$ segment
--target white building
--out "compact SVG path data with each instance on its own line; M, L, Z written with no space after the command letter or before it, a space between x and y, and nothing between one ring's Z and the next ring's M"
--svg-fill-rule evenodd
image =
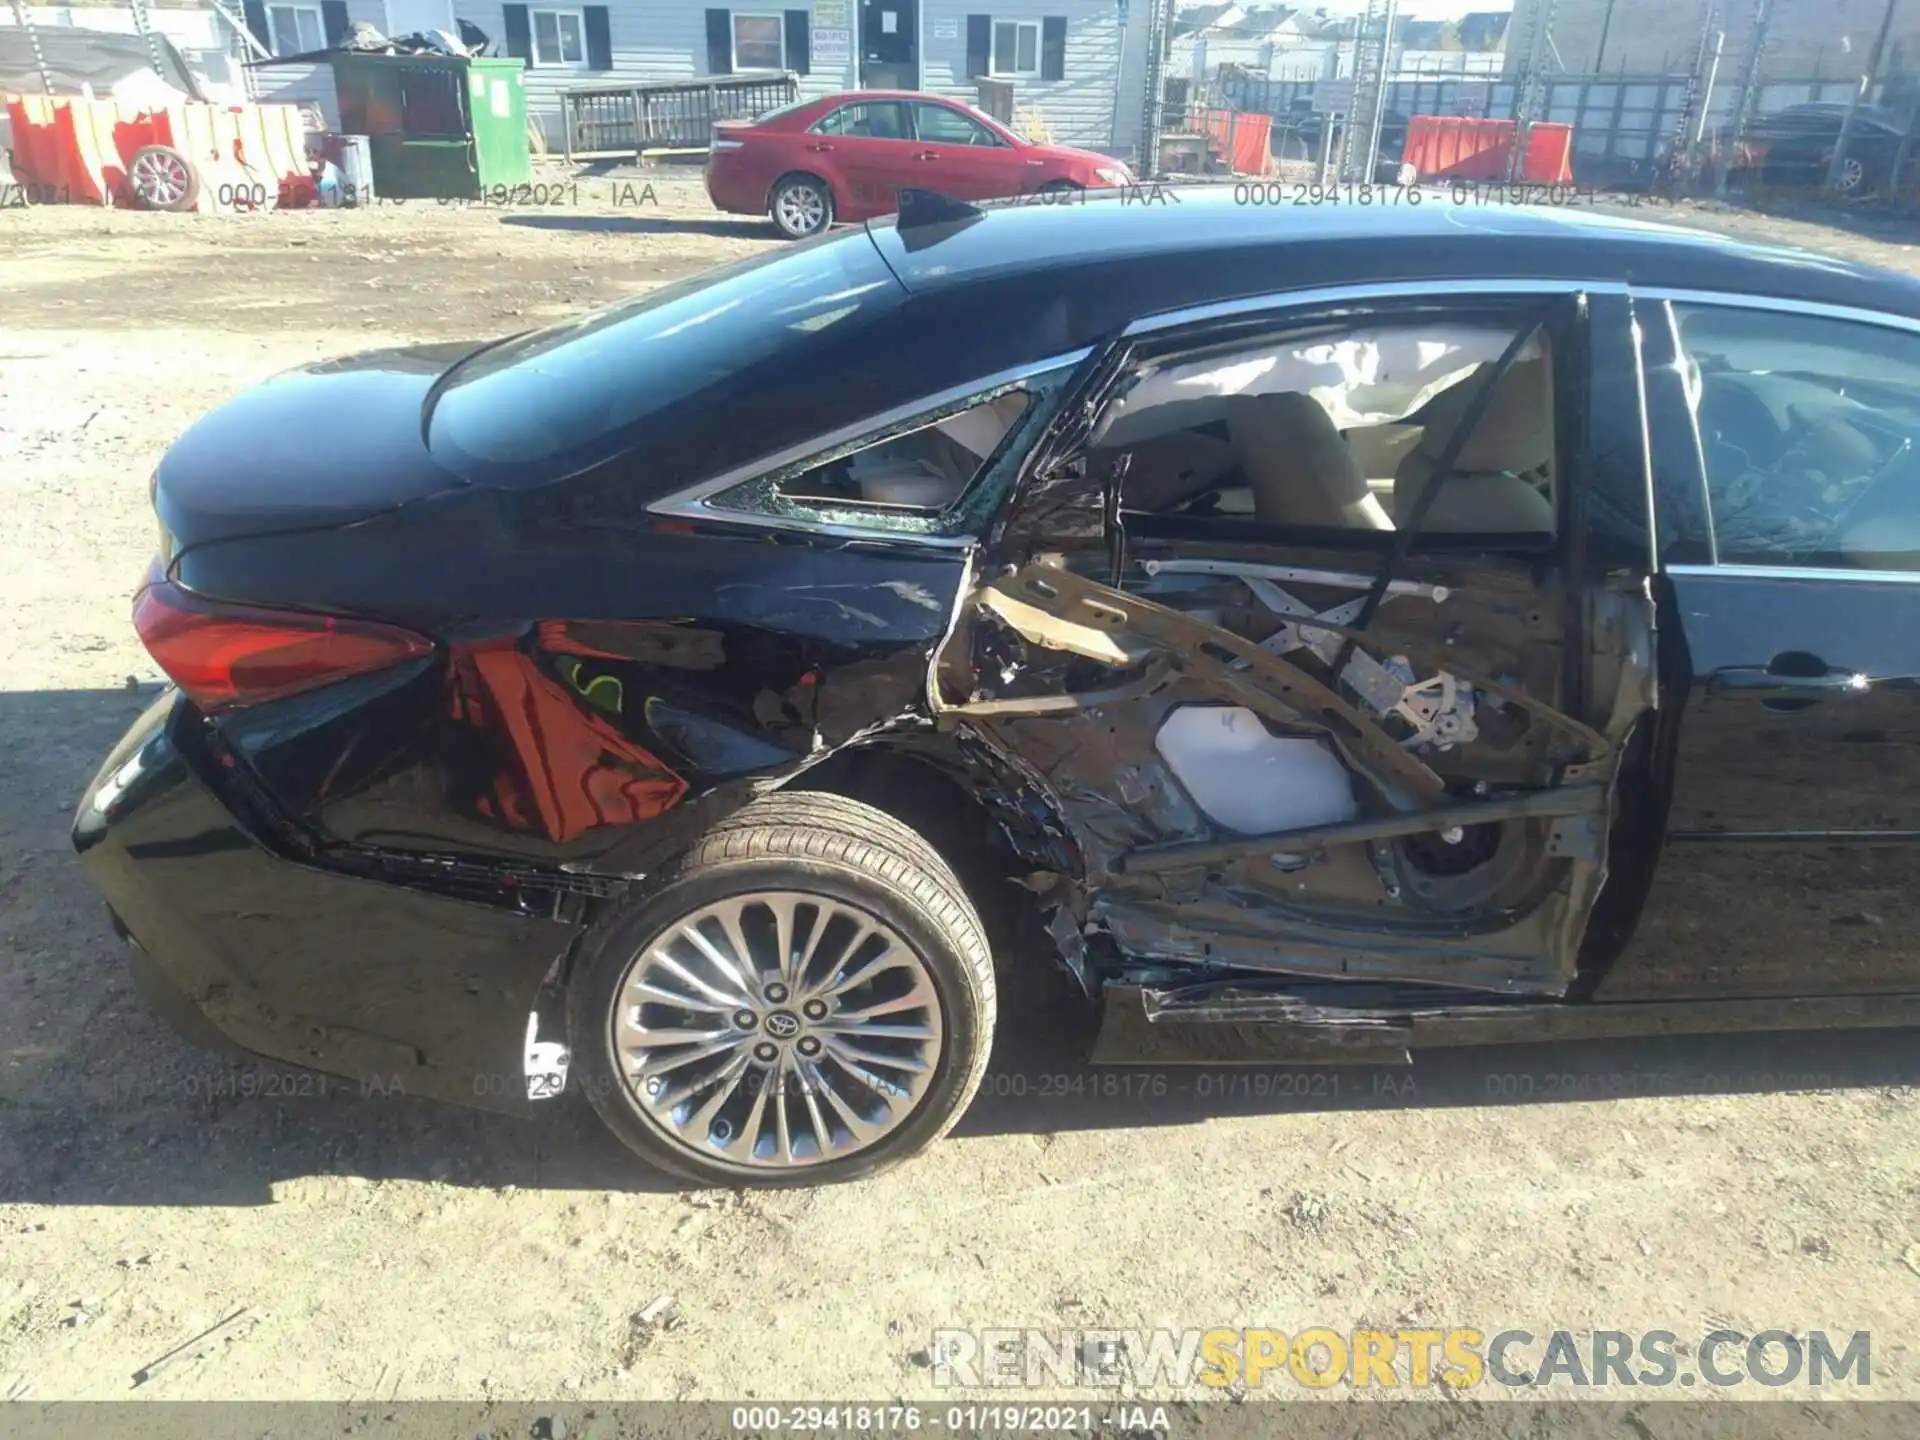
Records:
M528 102L557 143L558 91L570 85L616 85L628 81L683 80L755 70L796 70L805 99L860 88L918 89L976 102L981 75L1013 82L1015 111L1034 110L1055 142L1126 154L1137 146L1145 102L1147 0L974 0L816 0L793 7L744 0L728 8L689 5L680 0L615 0L607 5L572 9L506 5L492 25L484 4L462 4L460 16L507 38L509 50L528 58Z
M761 70L795 70L806 98L859 88L915 88L977 103L981 76L1012 83L1016 121L1035 116L1053 141L1131 156L1138 147L1144 111L1149 0L805 0L742 0L727 9L669 0L612 0L606 4L503 4L485 0L237 0L232 7L258 39L277 55L294 55L338 44L361 21L392 37L435 28L457 34L462 19L489 35L500 52L526 59L528 111L555 151L561 147L559 92L569 87L683 80ZM211 10L152 10L148 12L194 67L216 85L239 76L229 59L230 28ZM323 64L268 67L254 72L261 99L313 102L331 127L339 123L330 70ZM34 8L33 22L132 31L131 11L111 7Z
M1310 81L1351 76L1357 15L1356 3L1322 0L1309 6L1267 3L1227 3L1223 0L1206 0L1176 10L1168 73L1199 83L1213 77L1223 65L1273 81ZM1497 74L1505 65L1500 47L1508 17L1504 10L1466 12L1450 24L1421 16L1422 6L1403 5L1393 56L1394 70L1401 74Z

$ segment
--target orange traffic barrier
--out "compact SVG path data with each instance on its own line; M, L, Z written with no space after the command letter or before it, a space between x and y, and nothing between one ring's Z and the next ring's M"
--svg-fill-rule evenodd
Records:
M8 104L13 146L12 167L17 178L44 191L58 189L57 144L52 133L52 105L46 98L34 96L9 96Z
M316 191L305 157L305 133L300 108L292 105L217 106L193 101L142 110L112 99L21 95L5 97L13 132L13 168L17 179L32 193L63 202L130 206L135 203L128 184L127 165L140 149L158 144L178 151L194 169L200 182L193 208L202 214L312 204Z
M1518 128L1513 120L1421 116L1411 118L1402 160L1413 166L1420 177L1484 181L1505 181ZM1518 178L1531 183L1571 184L1572 125L1537 121L1529 127L1528 142Z
M1268 115L1217 109L1191 111L1192 123L1209 136L1214 148L1227 163L1232 173L1262 176L1272 173L1271 136L1272 117Z

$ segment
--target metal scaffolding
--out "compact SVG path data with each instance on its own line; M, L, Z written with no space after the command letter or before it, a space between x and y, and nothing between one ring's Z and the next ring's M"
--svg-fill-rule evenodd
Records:
M16 22L23 30L26 35L44 91L51 94L53 90L52 78L39 42L38 34L22 0L12 0L12 11Z
M1772 0L1755 0L1729 131L1730 138L1736 142L1750 124L1759 93L1762 61L1765 53ZM1730 157L1724 157L1717 167L1715 189L1716 195L1725 196L1732 167Z
M1158 174L1164 119L1165 60L1170 46L1175 0L1145 0L1148 12L1147 21L1144 113L1142 117L1139 173L1144 176Z
M1546 56L1554 49L1551 34L1557 0L1538 0L1523 8L1524 26L1522 35L1508 37L1508 53L1521 55L1520 67L1513 76L1515 128L1507 159L1507 180L1511 183L1524 178L1533 124L1543 103Z
M1351 86L1339 160L1339 179L1351 183L1371 183L1375 175L1398 16L1398 0L1369 0L1357 23L1352 65Z
M250 99L258 98L258 77L245 65L249 60L271 58L271 51L256 37L240 15L223 0L206 0L230 36L229 53L235 60L243 93ZM134 21L135 33L144 41L152 68L163 79L171 79L161 53L162 35L153 25L147 0L125 0ZM53 86L36 27L24 0L10 0L15 23L27 36L44 89L52 94Z

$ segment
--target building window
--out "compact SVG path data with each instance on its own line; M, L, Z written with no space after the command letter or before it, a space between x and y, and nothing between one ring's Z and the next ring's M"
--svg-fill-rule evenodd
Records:
M581 66L585 65L584 21L582 12L563 10L533 10L531 14L534 64L541 66Z
M277 56L289 56L320 50L325 46L325 34L320 10L316 7L289 5L268 6L267 15L273 52Z
M992 74L996 76L1021 77L1038 75L1040 67L1040 25L1036 22L996 21L993 29Z
M733 65L734 71L785 70L784 39L785 20L781 14L754 14L736 13L732 17Z

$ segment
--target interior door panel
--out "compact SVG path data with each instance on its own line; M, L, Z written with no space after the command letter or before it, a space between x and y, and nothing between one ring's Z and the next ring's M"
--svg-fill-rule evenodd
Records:
M1134 971L1234 969L1329 981L1369 980L1559 999L1575 989L1584 927L1604 880L1612 781L1651 676L1619 655L1651 656L1650 611L1636 586L1569 590L1565 543L1533 534L1404 556L1386 577L1392 524L1358 461L1339 470L1354 495L1319 504L1276 466L1257 505L1313 504L1374 534L1348 543L1222 503L1249 464L1287 449L1273 425L1225 427L1191 407L1192 370L1138 355L1094 370L1084 402L1064 407L1072 441L1043 447L940 659L937 707L946 722L972 725L1048 787L1071 822L1086 863L1084 932ZM1155 457L1148 488L1183 505L1180 515L1134 513L1125 500L1153 427L1111 419L1152 394L1158 376L1194 440ZM1553 323L1563 443L1553 465L1562 502L1578 473L1584 342L1579 325ZM1458 363L1381 406L1421 408L1449 385L1484 379L1490 396L1513 393L1465 341ZM1256 367L1205 332L1160 346L1238 374ZM1629 642L1590 664L1583 633L1589 623ZM1488 353L1522 354L1527 322L1494 338ZM1340 430L1319 420L1310 444L1344 451ZM1459 425L1483 424L1490 405L1449 410ZM1291 393L1272 418L1282 431L1299 407ZM1357 426L1366 404L1332 409ZM1283 374L1284 356L1257 373Z

